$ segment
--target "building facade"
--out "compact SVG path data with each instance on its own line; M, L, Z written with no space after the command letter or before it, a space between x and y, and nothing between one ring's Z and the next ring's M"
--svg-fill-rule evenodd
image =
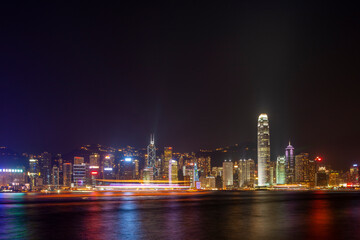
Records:
M285 184L286 182L286 161L285 156L279 156L277 157L276 168L276 184Z
M258 119L258 131L257 144L258 150L257 148L258 154L258 186L266 186L270 184L270 140L269 123L267 114L260 114L259 118Z

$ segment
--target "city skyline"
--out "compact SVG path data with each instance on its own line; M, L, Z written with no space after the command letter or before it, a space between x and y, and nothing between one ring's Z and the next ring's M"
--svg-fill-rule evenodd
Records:
M6 11L0 16L5 25L1 28L1 41L2 51L0 70L2 83L1 94L0 144L24 152L65 152L84 144L98 143L111 146L121 146L128 145L140 147L148 145L147 136L155 132L160 146L173 146L180 151L195 151L201 148L212 148L246 142L256 143L256 128L253 121L261 112L266 112L271 120L272 132L271 138L273 159L283 152L283 146L290 138L295 146L301 146L300 151L321 153L332 165L340 167L358 160L357 139L360 129L351 127L357 125L357 108L360 102L356 89L359 74L356 63L360 37L358 31L351 31L360 27L358 21L350 17L355 14L355 9L345 5L313 3L311 9L304 3L286 5L267 3L261 7L254 3L231 3L231 7L216 4L184 3L177 5L118 3L110 7L105 3L74 3L70 10L66 4L48 2L43 5L26 3L20 7L16 3L7 2L2 5Z

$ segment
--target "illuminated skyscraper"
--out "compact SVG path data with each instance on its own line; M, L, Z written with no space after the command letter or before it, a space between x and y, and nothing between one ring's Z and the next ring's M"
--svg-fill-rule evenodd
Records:
M290 140L288 145L285 151L285 155L286 175L286 183L290 184L295 182L295 166L294 151L294 147L290 144Z
M247 159L240 159L239 162L238 169L239 183L239 187L254 187L254 180L255 168L255 164L254 160L250 159L246 160Z
M270 140L269 123L267 114L260 114L259 118L258 119L258 186L264 186L269 185L270 181L270 174L269 170L270 160Z
M232 188L233 186L233 162L229 161L224 161L223 164L223 188L225 189Z
M285 156L279 156L277 157L276 168L276 184L285 184L286 182L286 175Z
M59 166L58 168L55 164L52 169L52 186L53 184L55 188L58 188L59 186Z
M169 183L171 183L173 181L178 181L178 165L176 160L170 160L169 163Z
M70 163L64 163L63 166L63 185L69 187L71 186L72 178L72 164Z
M39 163L40 168L41 176L43 179L43 183L44 185L48 185L52 183L51 178L51 154L47 152L44 152L43 154L42 152Z
M168 179L169 177L168 166L169 168L169 162L172 158L172 147L165 147L164 150L164 154L163 169L163 173L164 179Z

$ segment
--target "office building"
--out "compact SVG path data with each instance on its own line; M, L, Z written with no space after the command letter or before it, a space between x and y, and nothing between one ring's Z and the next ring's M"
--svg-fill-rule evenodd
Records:
M163 168L162 174L163 172L163 179L169 179L169 173L168 169L169 163L172 158L172 147L165 147L164 150L164 154L163 165L162 170Z
M178 168L177 161L175 160L170 160L169 163L169 183L171 183L173 181L178 181Z
M294 147L290 144L290 140L288 145L285 150L285 155L286 181L287 184L291 184L295 182L295 164L294 151Z
M70 187L72 182L72 164L70 163L64 163L63 166L63 185L67 187Z
M252 159L240 159L238 165L238 170L239 186L240 188L249 187L254 187L254 183L255 167L255 161Z
M60 176L59 167L55 165L52 168L52 185L56 188L58 188L60 183Z
M225 189L229 189L233 188L233 162L229 161L224 161L223 164L223 188Z
M276 168L276 184L286 184L286 160L285 156L279 156L277 157Z
M51 159L52 155L50 153L46 152L45 152L43 153L42 153L39 159L40 175L40 176L43 180L43 184L45 185L49 185L52 183L51 178Z
M258 119L258 139L257 137L258 143L258 186L266 186L270 184L270 138L269 123L267 114L260 114L259 118Z

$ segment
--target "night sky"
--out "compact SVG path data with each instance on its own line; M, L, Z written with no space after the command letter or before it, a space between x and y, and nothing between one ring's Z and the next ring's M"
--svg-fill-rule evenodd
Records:
M273 155L282 154L290 138L297 151L305 151L321 155L336 168L347 168L351 163L359 161L360 105L359 88L356 83L359 79L360 21L357 7L341 3L286 1L276 4L272 1L225 2L191 1L142 2L79 1L67 3L2 1L0 5L0 108L0 145L7 146L20 152L65 152L84 144L99 143L104 145L145 147L149 140L149 134L155 132L158 147L173 146L176 151L196 151L200 148L210 148L256 141L258 115L263 112L269 115Z

